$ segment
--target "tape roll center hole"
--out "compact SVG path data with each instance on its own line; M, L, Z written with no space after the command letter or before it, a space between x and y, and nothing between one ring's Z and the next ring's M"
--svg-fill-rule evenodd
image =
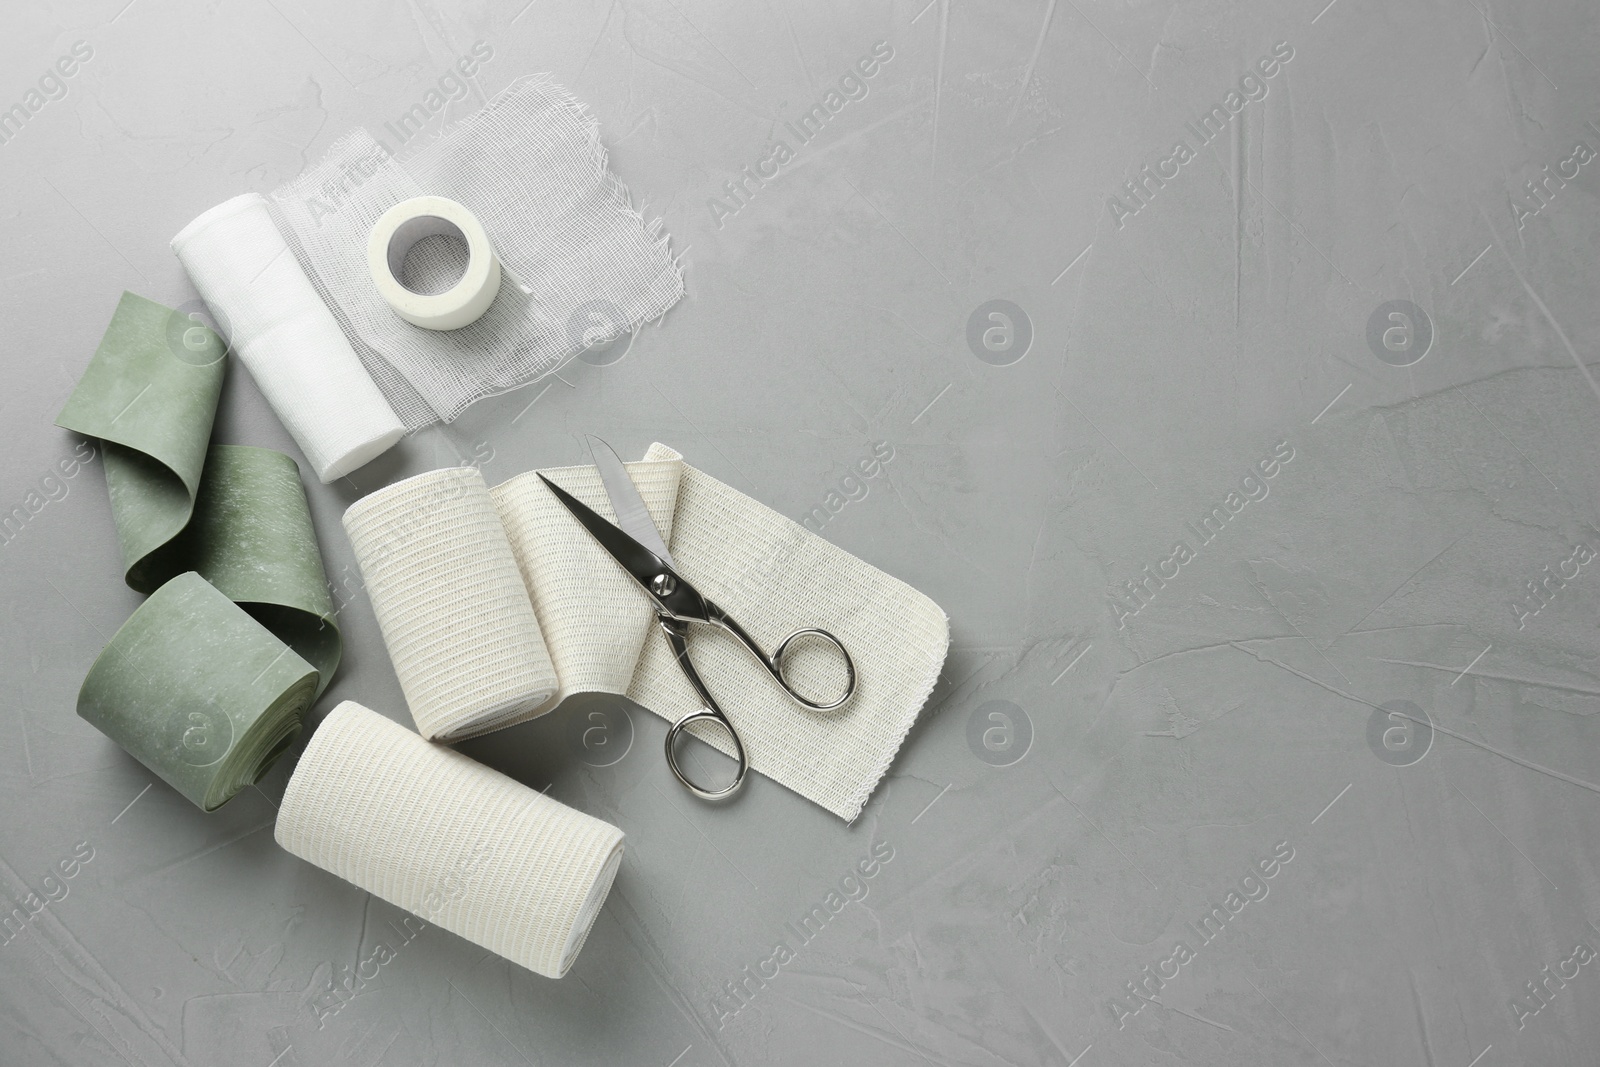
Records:
M391 236L386 256L390 274L409 292L424 296L441 294L453 288L465 275L470 259L470 248L463 231L451 221L434 216L420 216L403 222Z

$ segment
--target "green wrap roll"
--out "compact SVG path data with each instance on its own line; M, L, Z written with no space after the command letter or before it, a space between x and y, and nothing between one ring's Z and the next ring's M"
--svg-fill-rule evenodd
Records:
M116 742L195 804L210 812L261 776L300 732L302 714L315 697L318 671L197 573L188 572L171 579L146 600L118 630L89 671L78 696L78 714Z
M124 293L95 355L56 422L61 427L102 440L106 475L128 586L148 594L181 572L197 571L319 671L318 695L330 682L341 656L341 642L304 490L294 460L272 450L242 446L208 445L226 366L226 345L211 331L186 315L131 293Z
M251 446L216 445L211 447L193 519L178 541L183 568L196 571L318 670L317 696L326 688L341 658L341 636L334 622L332 601L296 463L282 452Z

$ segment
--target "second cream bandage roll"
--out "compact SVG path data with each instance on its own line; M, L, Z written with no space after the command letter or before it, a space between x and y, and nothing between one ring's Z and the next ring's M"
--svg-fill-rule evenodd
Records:
M559 684L513 551L482 475L472 467L453 467L418 476L360 500L345 512L344 523L409 707L423 737L451 743L528 719L553 701Z
M572 966L608 893L622 857L624 835L618 828L570 808L452 750L427 743L404 727L348 700L331 711L309 743L288 786L276 824L275 838L288 852L541 975L559 978Z

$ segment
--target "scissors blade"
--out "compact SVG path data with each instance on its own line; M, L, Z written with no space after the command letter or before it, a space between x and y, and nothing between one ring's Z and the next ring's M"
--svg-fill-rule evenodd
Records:
M541 473L539 477L553 494L594 538L645 591L657 605L658 610L678 620L706 622L711 610L691 584L676 574L676 569L630 535L583 503ZM662 592L652 587L653 580L662 575L671 575L671 580Z
M659 531L623 462L607 442L588 434L591 456L598 470L621 529L675 570L676 566Z

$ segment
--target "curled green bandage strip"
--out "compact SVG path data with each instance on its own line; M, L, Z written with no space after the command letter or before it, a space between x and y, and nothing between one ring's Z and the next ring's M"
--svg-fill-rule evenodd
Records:
M341 641L298 467L290 457L273 450L249 446L214 445L210 450L192 520L178 540L177 559L209 581L319 671L316 696L326 688L341 658Z
M315 696L318 671L198 574L189 571L170 580L149 597L117 631L89 671L78 696L78 714L116 742L204 811L211 811L260 778L300 732L303 713Z
M205 811L213 810L260 777L299 733L303 711L328 684L341 658L341 641L298 467L290 457L265 448L209 444L226 366L226 347L214 333L182 313L125 292L93 359L57 420L57 425L100 440L127 585L150 596L119 629L88 673L78 696L78 713Z
M57 425L102 440L106 475L128 586L150 593L181 572L196 571L318 670L317 694L326 688L340 660L341 642L303 486L293 459L272 450L244 446L208 445L226 367L226 345L212 332L184 314L125 292L95 355L57 420Z

